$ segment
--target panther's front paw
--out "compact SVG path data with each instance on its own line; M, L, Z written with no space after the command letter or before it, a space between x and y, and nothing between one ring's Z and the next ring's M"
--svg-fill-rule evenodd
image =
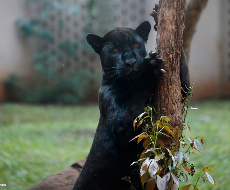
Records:
M162 68L164 68L164 64L163 64L164 62L159 56L156 52L151 51L148 56L144 59L144 61L148 66L148 68L152 70L154 75L154 76L159 77L163 76L166 73L164 69Z
M158 10L158 6L159 5L155 4L155 8L153 8L153 10L150 14L154 19L155 23L154 28L157 32L158 21L157 14Z

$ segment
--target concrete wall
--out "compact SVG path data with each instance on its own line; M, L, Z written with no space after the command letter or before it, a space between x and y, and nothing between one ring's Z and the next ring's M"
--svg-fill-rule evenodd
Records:
M22 0L0 0L0 19L1 17L0 26L0 101L4 100L4 95L3 82L10 74L15 73L21 75L25 75L29 74L30 69L31 65L31 54L24 40L18 33L16 29L15 22L16 19L25 17L25 8Z
M221 42L221 29L220 25L221 21L221 5L220 1L213 0L209 0L206 8L204 11L198 24L197 30L192 43L190 59L189 65L191 78L191 84L194 80L194 90L195 88L194 97L197 98L217 98L221 96L221 91L220 87L221 81L221 62L220 53L223 40ZM32 54L25 41L17 32L15 25L15 21L16 19L25 17L26 8L22 0L0 0L0 16L1 20L0 25L1 29L0 30L0 101L3 100L3 80L5 80L9 74L16 73L22 75L26 75L30 73L31 59ZM155 38L156 32L152 29L149 40L148 49L153 51L155 48ZM146 13L151 12L156 0L154 1L148 1L148 5ZM146 14L146 20L148 20L154 25L153 17L152 18ZM229 89L228 98L230 95L230 91Z
M220 5L220 1L213 0L209 0L206 8L201 16L200 20L198 24L196 33L192 42L191 51L191 57L189 63L190 72L191 78L191 82L195 81L194 82L194 98L216 98L220 97L220 83L221 79L220 72L221 66L220 49L221 43L220 28L220 13L221 9Z
M199 23L198 22L197 30L194 36L191 47L191 51L189 64L191 83L191 85L194 81L194 98L216 98L220 97L220 86L221 80L220 72L221 67L220 48L221 44L220 27L220 13L221 9L220 5L220 1L214 0L209 0L206 8L201 16ZM156 32L152 30L150 34L149 42L153 42L155 41ZM152 8L156 2L150 1L148 8L150 14ZM154 42L150 44L148 44L148 50L155 50ZM146 19L150 21L153 26L154 22L152 18L147 17Z

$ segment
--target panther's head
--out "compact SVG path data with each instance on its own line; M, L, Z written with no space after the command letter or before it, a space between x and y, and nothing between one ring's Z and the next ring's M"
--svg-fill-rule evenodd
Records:
M88 34L86 38L88 43L91 45L95 52L100 55L101 63L104 75L112 76L116 76L127 80L133 80L137 79L141 72L142 68L142 64L143 60L147 54L146 45L151 27L150 23L147 20L138 26L136 30L129 28L117 28L107 33L104 37L100 37L96 35L92 34Z

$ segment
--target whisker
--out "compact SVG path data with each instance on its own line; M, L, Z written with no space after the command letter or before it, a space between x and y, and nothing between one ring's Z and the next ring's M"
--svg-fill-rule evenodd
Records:
M103 68L103 70L106 69L112 69L110 70L115 69L117 68L115 67L111 67L109 68Z
M102 68L103 70L103 74L109 74L114 72L118 72L116 71L116 67L111 67L109 68Z
M108 68L102 68L105 69L115 68L117 67L110 67Z
M106 84L108 80L117 75L117 73L114 73L114 74L110 76L106 79L105 84ZM115 81L114 80L114 82L115 82Z
M116 73L116 71L103 71L105 74Z

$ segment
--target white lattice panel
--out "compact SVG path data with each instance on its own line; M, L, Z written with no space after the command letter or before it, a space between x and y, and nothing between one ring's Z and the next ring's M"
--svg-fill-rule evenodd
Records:
M49 0L51 1L79 7L79 11L78 14L69 14L68 11L64 11L59 9L55 9L49 14L47 22L42 23L42 26L46 27L51 30L54 35L55 41L47 44L51 52L56 53L56 50L59 44L69 40L71 42L76 41L77 43L76 47L74 47L76 56L72 57L65 55L61 56L57 59L56 63L52 68L56 70L61 74L68 74L72 70L77 68L81 68L88 69L95 72L100 72L100 62L98 56L88 47L86 42L85 37L87 33L95 33L102 36L112 29L116 27L125 27L136 28L141 22L145 21L146 15L148 15L149 10L146 10L147 6L147 0L112 0L108 1L102 0L97 0L94 7L97 16L95 20L89 17L87 5L88 1L84 0ZM41 4L37 3L36 5L30 5L30 13L31 17L36 18L38 10L42 8Z

